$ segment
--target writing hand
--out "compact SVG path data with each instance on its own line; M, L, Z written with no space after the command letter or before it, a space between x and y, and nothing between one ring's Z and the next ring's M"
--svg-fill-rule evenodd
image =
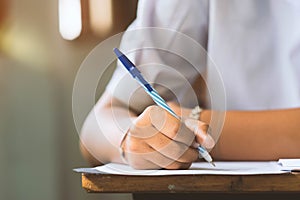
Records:
M144 111L134 122L125 138L124 139L121 145L125 155L125 159L127 160L128 164L137 169L159 169L163 168L168 169L188 169L192 163L198 159L198 152L195 148L200 144L205 145L211 149L214 145L214 141L207 133L208 125L197 120L189 119L185 120L185 124L177 119L161 108L157 106L150 106L144 110ZM171 107L176 112L181 108L172 103Z

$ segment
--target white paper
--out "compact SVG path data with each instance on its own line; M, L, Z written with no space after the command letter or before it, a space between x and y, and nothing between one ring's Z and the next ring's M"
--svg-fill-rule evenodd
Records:
M216 168L206 162L201 162L193 163L189 170L136 170L126 165L121 164L111 163L101 166L93 168L103 173L123 175L157 176L172 175L187 175L202 174L225 175L244 175L267 174L278 174L289 173L289 171L283 171L281 166L275 161L268 162L215 162Z
M281 166L282 170L291 171L298 171L299 173L300 169L300 159L279 159L278 164L280 164L282 167Z
M300 167L300 159L279 159L278 163L285 167Z

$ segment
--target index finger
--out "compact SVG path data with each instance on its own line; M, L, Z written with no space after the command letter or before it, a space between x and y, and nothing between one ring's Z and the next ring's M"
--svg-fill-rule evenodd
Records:
M191 131L182 124L183 123L165 110L157 106L154 106L150 111L150 119L152 124L157 130L171 139L185 144L189 147L193 142L195 138L195 136L192 131Z

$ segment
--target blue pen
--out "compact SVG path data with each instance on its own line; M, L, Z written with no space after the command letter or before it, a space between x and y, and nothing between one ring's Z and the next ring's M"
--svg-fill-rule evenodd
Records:
M150 96L156 104L164 109L168 112L173 116L179 120L181 120L181 118L169 107L165 101L158 93L144 78L141 73L136 67L119 49L115 48L114 47L114 51L118 58L124 66L129 72L139 83L145 90ZM199 145L198 150L199 154L208 162L215 166L215 165L212 158L204 147L200 146Z

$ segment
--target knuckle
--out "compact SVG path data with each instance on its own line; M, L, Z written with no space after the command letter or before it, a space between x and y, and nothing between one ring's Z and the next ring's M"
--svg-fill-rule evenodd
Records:
M147 107L144 111L145 113L149 113L150 115L151 112L155 112L154 111L159 109L160 108L156 105L151 105Z

